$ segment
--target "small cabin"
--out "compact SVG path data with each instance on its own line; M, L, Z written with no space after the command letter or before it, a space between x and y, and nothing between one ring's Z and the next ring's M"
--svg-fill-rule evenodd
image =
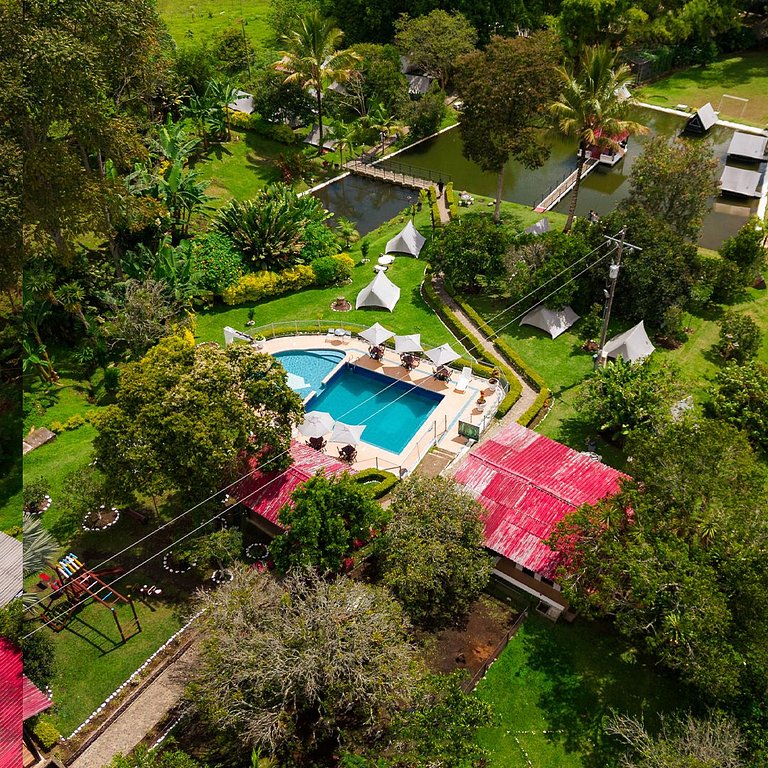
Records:
M685 128L686 132L702 135L708 132L711 127L717 123L718 117L711 103L708 102L694 113L688 120Z

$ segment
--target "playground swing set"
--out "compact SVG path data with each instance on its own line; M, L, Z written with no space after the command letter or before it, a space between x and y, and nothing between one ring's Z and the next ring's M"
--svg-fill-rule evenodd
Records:
M70 553L58 561L54 569L58 577L58 583L43 609L41 617L55 632L59 632L66 627L77 609L88 600L92 600L110 610L123 643L130 638L142 631L132 598L121 594L101 577L122 573L122 566L96 572L89 570L75 554ZM130 606L132 617L126 624L121 622L117 609L124 605ZM58 602L61 597L65 597L67 601L63 604Z

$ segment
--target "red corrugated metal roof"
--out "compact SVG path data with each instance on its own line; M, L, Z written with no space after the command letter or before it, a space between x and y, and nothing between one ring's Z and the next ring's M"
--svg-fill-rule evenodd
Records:
M22 698L22 654L16 647L4 638L0 638L0 768L19 768L22 764L22 719L23 713Z
M455 479L475 496L487 512L485 526L486 546L494 552L547 577L551 577L557 564L556 555L542 540L548 538L557 523L569 512L586 503L592 503L619 490L619 481L626 475L589 457L517 424L513 424L482 444L470 454L455 475Z
M31 681L26 676L22 676L23 678L22 694L23 698L23 718L25 721L29 718L47 709L52 706L52 701Z
M248 507L273 524L280 526L277 518L279 510L287 503L291 501L291 494L300 484L305 482L322 468L328 476L344 471L350 471L350 467L330 456L296 441L292 441L290 451L294 462L282 476L280 472L263 473L256 471L248 478L239 483L233 490L233 495L239 499ZM258 462L254 458L253 465Z

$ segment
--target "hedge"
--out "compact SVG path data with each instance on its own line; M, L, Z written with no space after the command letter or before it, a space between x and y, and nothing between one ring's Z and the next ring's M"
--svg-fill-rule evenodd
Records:
M394 474L385 470L381 470L374 468L369 468L353 474L353 479L359 483L365 483L368 488L376 499L383 497L399 482L399 478ZM371 481L378 480L378 483L367 485Z
M429 280L429 274L422 285L424 295L433 309L441 318L456 337L461 340L466 349L480 361L484 361L487 365L469 363L474 373L482 378L489 378L493 367L496 367L507 382L508 392L500 403L496 412L496 418L501 418L506 415L520 397L522 393L522 386L511 369L500 360L489 356L475 336L469 332L453 313L441 302ZM454 361L454 365L463 364L468 364L466 360Z
M458 214L457 202L455 196L453 182L448 182L445 188L445 200L451 219L456 218Z

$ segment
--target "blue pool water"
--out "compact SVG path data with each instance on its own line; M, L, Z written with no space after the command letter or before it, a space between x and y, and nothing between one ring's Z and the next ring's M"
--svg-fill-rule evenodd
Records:
M366 424L362 437L364 442L394 453L399 453L422 427L442 399L442 395L391 378L372 371L352 366L345 366L337 372L320 393L312 398L306 406L307 410L317 410L329 412L333 418L352 425Z
M275 353L274 357L280 361L288 373L300 377L306 382L306 386L299 386L297 382L293 382L293 389L304 398L312 391L319 392L322 388L322 380L346 357L343 351L319 349L317 350L287 351Z

